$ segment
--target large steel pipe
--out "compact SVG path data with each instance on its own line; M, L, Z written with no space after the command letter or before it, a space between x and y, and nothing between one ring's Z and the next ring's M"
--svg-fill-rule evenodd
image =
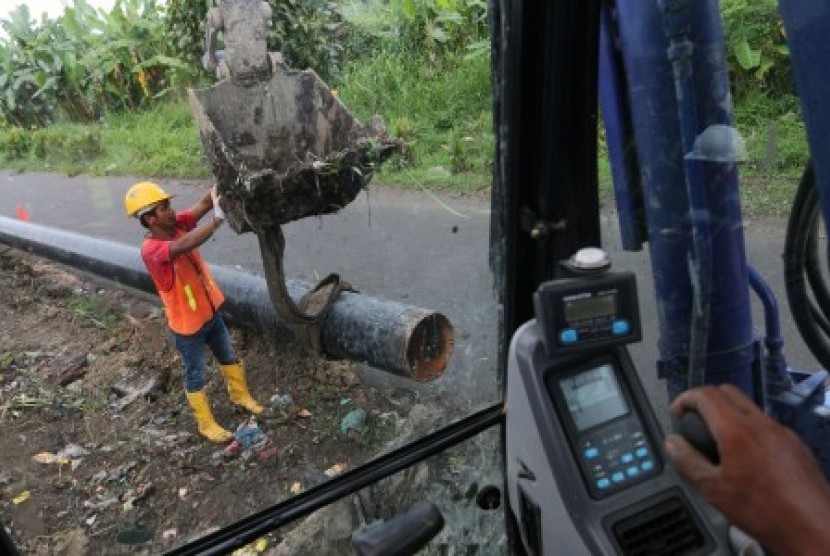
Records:
M453 349L454 333L449 320L441 313L350 292L343 292L333 304L323 325L322 339L325 352L334 357L361 362L391 373L424 382L437 378L445 369ZM144 292L155 294L155 288L135 247L11 219L0 217L0 242ZM216 265L208 265L227 298L223 311L232 320L255 328L266 334L288 327L273 310L264 278ZM288 281L288 290L293 299L298 300L314 286L300 281Z

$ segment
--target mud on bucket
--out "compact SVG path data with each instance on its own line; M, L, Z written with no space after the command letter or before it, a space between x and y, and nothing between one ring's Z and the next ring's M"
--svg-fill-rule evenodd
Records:
M230 225L238 233L284 224L305 217L337 212L351 202L372 177L375 166L402 148L402 142L387 135L378 117L365 126L356 120L313 70L297 71L275 61L270 79L245 86L226 79L207 89L189 90L189 99L205 151L210 160Z

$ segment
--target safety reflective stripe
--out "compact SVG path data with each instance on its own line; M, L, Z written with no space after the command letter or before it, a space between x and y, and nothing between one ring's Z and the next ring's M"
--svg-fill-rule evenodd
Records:
M197 303L191 288L189 284L184 284L184 291L187 298L188 304L191 310L195 312L197 309Z

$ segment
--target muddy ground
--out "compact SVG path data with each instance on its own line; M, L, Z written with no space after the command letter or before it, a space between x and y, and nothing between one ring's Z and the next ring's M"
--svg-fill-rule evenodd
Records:
M252 331L232 327L234 343L246 365L252 392L270 411L256 422L266 439L250 449L229 453L199 436L184 398L180 360L167 337L167 329L157 300L128 293L0 245L0 519L26 554L83 554L160 553L196 536L243 518L335 473L370 459L395 433L394 423L405 411L406 401L362 386L354 364L309 358L286 339L265 340ZM247 418L233 410L216 367L212 367L208 391L217 420L232 430ZM342 419L358 407L367 413L364 427L341 434ZM260 541L259 549L280 544L277 532Z

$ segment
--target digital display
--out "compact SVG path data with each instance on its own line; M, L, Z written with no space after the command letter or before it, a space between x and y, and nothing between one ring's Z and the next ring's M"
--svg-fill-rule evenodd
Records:
M566 320L571 322L600 317L611 316L615 316L617 311L616 302L616 295L612 292L599 295L578 299L564 300L564 311Z
M628 407L618 384L613 367L609 364L604 364L598 367L560 380L559 385L567 404L569 411L578 430L582 431L628 413Z

